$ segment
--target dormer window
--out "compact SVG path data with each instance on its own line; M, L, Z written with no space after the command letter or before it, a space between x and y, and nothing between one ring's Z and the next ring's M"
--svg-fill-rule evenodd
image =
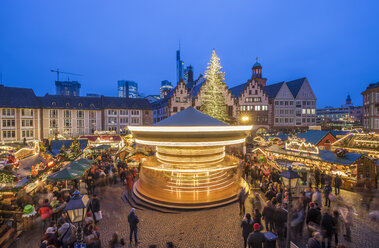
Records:
M66 103L66 107L69 107L71 105L68 103Z
M78 106L81 107L82 107L82 103L79 103Z
M94 104L90 104L90 108L95 108Z
M56 106L56 102L52 102L51 104L52 106Z

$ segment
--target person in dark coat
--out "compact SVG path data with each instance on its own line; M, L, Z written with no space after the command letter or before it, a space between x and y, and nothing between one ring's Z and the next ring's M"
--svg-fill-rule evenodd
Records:
M330 202L329 196L332 191L332 189L330 185L331 184L327 184L324 189L325 205L326 206L330 207L330 206L331 200Z
M277 233L279 238L282 239L284 236L285 224L287 220L287 213L278 203L277 206L274 210L274 224L276 233Z
M265 238L264 234L260 232L261 227L259 223L255 223L253 227L254 228L254 232L250 233L248 237L248 240L249 248L262 248L263 246L264 241L265 243Z
M99 219L96 218L96 216L99 216L100 208L100 203L99 199L98 199L96 194L93 194L90 204L90 208L93 213L94 218L95 222L95 224L99 222Z
M271 200L273 197L277 197L276 196L275 192L271 189L267 192L266 192L265 196L267 200Z
M320 181L320 170L317 168L316 168L314 173L315 179L316 188L317 187L319 187Z
M262 215L262 216L265 221L266 231L268 231L272 232L273 228L273 221L274 211L275 211L272 205L271 201L267 201L267 203L263 210Z
M310 224L308 223L313 222L316 224L320 225L321 217L321 213L318 207L317 209L315 205L312 201L310 204L310 208L308 212L306 220L306 224Z
M340 188L342 184L342 181L339 175L337 175L334 180L335 191L335 195L339 195L340 193Z
M324 236L324 242L326 238L327 240L327 248L331 248L331 242L333 231L334 224L334 220L332 216L330 215L328 211L325 211L325 212L322 217L321 223L321 227L323 238Z
M240 191L240 192L238 196L238 199L240 211L240 215L244 215L245 213L245 203L246 199L248 196L248 194L246 192L244 188Z
M249 235L253 230L253 225L254 223L252 219L250 214L246 214L245 218L241 221L242 233L242 235L244 239L244 248L248 247L247 246L247 239Z
M135 210L136 209L132 208L129 215L128 216L128 220L130 228L130 245L132 242L132 237L134 232L134 235L135 243L138 244L137 233L137 224L139 223L139 219L138 218L135 214Z

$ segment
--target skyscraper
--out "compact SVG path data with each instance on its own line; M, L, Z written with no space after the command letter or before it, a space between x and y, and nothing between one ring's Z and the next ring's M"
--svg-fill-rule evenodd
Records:
M183 79L183 71L184 63L180 58L180 49L176 51L176 68L177 78L177 82L178 82L181 80L179 79Z
M187 66L184 70L183 76L183 80L187 87L190 87L192 85L193 79L193 68L190 64L190 66Z
M160 94L161 99L163 99L173 88L172 83L167 80L163 80L165 81L161 81Z
M81 84L76 81L55 81L56 89L56 94L58 95L75 96L79 96L80 94L80 92Z
M127 80L119 80L118 83L118 97L129 98L138 98L138 85L136 82Z

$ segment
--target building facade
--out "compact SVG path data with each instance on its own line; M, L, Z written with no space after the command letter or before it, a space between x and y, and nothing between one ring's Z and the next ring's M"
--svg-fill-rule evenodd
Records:
M56 95L73 96L80 96L80 91L81 85L79 82L75 81L55 81L56 89Z
M161 81L160 94L160 98L162 98L162 99L166 97L169 92L173 90L173 87L171 82L167 80L163 80L165 81Z
M370 84L366 89L366 90L361 93L363 97L363 127L365 131L370 131L379 132L379 82L375 82L377 83Z
M127 98L137 98L138 96L138 85L137 83L133 81L123 80L119 80L118 83L118 97Z
M0 85L0 141L6 143L45 139L50 137L67 138L78 137L82 135L90 135L95 133L95 131L114 131L118 134L122 134L126 133L126 126L131 125L152 125L152 107L150 103L147 99L139 99L111 97L87 97L56 95L47 95L38 98L34 93L32 89L19 88Z

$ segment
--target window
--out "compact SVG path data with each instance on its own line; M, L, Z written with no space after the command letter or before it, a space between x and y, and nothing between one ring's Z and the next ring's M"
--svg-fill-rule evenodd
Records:
M2 115L5 116L14 116L15 114L15 109L3 109L2 111Z
M82 103L80 103L79 102L78 107L82 107Z
M292 106L293 106L293 101L289 101L289 105Z
M255 95L259 94L258 93L258 90L255 90Z
M128 110L120 110L120 115L123 115L124 116L128 115Z
M69 110L65 110L64 113L64 118L71 118L71 111Z
M15 131L11 131L13 130L9 131L3 131L3 137L4 139L15 138Z
M141 111L137 110L132 110L131 113L131 115L139 115L140 113L139 112Z
M180 90L180 94L183 94L183 90Z
M131 118L132 125L133 124L139 124L139 118L136 118L135 117Z
M33 130L23 130L22 133L22 138L33 138L34 136Z
M186 108L182 107L181 106L180 111L182 111Z
M77 118L84 118L84 111L77 111Z
M253 100L255 102L261 102L261 97L254 97Z
M54 109L52 109L48 112L51 112L49 114L50 118L57 118L58 116L58 111Z
M77 128L84 128L84 120L77 120Z
M90 111L89 114L89 118L92 119L96 119L96 111Z
M71 119L65 119L64 122L64 127L71 128Z
M246 111L246 106L242 105L244 106L240 106L240 111Z
M279 118L275 118L275 123L279 123Z
M90 108L95 108L94 104L90 104Z
M255 111L260 111L261 110L261 106L260 105L256 105L255 107Z
M21 125L22 123L22 127L33 127L33 120L22 120Z
M70 103L66 103L66 107L69 107L70 105Z
M96 120L89 120L89 123L90 127L96 127Z
M117 124L117 118L115 117L109 117L108 120L108 124Z
M306 114L306 109L302 109L302 114Z
M311 114L311 109L307 109L307 114Z
M279 105L279 101L275 101L275 105Z
M111 109L109 110L108 111L108 115L117 115L117 110Z
M233 116L233 106L228 106L228 115L229 117Z
M301 118L297 118L296 121L296 125L301 125Z
M108 127L108 129L109 131L113 131L117 132L117 127L115 126L112 126Z
M187 103L187 98L185 96L183 99L184 104L185 103Z
M56 119L51 119L50 122L50 128L58 128L58 120Z
M123 124L127 124L128 122L128 118L120 118L120 123Z
M315 108L314 110L313 108L311 111L312 114L315 114L316 112Z
M375 129L379 129L379 119L375 119Z
M262 105L262 111L267 111L268 110L268 106L266 105Z
M52 102L51 104L52 106L56 106L56 102Z
M176 97L176 102L180 102L180 97Z
M33 117L33 109L22 109L21 111L21 115L27 117Z
M296 101L296 107L301 107L301 101Z
M252 90L249 90L249 95L252 95ZM253 87L254 87L254 86L253 85Z
M253 98L251 97L246 97L245 100L245 102L252 102L253 100Z
M173 112L178 112L178 108L177 107L173 107Z
M4 120L2 121L3 127L15 127L15 120Z

